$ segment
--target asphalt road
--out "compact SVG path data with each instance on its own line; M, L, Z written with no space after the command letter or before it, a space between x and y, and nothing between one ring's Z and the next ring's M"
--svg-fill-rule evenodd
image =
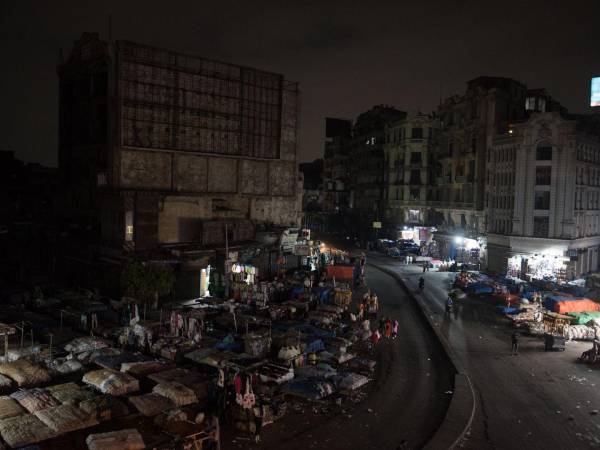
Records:
M280 421L263 429L262 444L250 443L242 433L226 436L223 448L302 449L352 450L377 449L381 450L412 449L420 448L436 431L444 417L451 397L447 392L453 390L453 373L451 364L414 303L407 296L396 280L376 269L367 267L367 284L378 293L382 315L399 320L399 337L395 340L382 339L374 355L378 362L374 379L368 387L368 396L363 403L356 405L343 403L341 407L329 406L330 413L316 413L309 407L303 407L301 411L293 410Z
M448 290L455 274L431 271L424 274L418 267L406 266L386 257L370 256L369 261L383 265L401 274L410 288L416 289L419 276L425 277L425 297L430 315L440 328L468 373L475 388L478 399L477 411L471 432L461 447L468 449L575 449L600 448L600 368L600 363L593 367L575 362L578 355L592 346L588 342L569 342L565 352L544 352L542 339L522 336L519 356L510 356L510 336L513 330L510 321L501 315L496 306L497 302L488 297L470 298L458 302L458 310L451 316L444 314L444 305Z

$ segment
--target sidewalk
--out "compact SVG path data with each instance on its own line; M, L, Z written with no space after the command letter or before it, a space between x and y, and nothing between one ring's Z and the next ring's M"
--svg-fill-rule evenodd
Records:
M529 449L600 448L600 416L596 414L600 408L600 365L592 366L576 363L577 356L592 346L587 342L569 342L565 352L547 353L543 351L543 342L540 338L522 337L519 356L510 356L511 323L495 308L495 301L488 298L468 298L457 303L454 314L450 317L444 313L444 303L455 274L444 272L422 272L421 267L401 265L396 261L382 256L370 255L369 262L396 273L411 291L416 291L421 275L426 279L421 304L427 316L450 346L455 358L472 380L478 400L477 408L471 431L462 444L462 448L478 449L487 448L525 448Z

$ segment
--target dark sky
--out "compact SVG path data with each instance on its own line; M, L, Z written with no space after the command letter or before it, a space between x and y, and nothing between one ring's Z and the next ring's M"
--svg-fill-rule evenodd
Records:
M3 61L0 72L0 149L14 150L21 159L55 165L57 149L57 78L55 69L60 47L66 54L83 31L97 31L106 39L108 13L113 14L113 39L126 39L282 73L289 79L300 82L302 101L300 160L308 160L322 155L325 116L352 118L376 103L389 104L410 112L432 110L438 103L441 83L444 96L464 92L466 81L479 75L511 76L533 87L544 87L573 112L588 111L590 76L600 74L600 0L473 1L321 1L167 1L56 1L2 0L0 4L0 50Z

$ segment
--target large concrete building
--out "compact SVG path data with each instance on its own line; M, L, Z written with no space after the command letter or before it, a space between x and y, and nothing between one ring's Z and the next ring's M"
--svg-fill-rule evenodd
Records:
M67 60L59 65L60 89L60 124L59 161L61 172L69 191L69 211L73 219L98 230L103 248L133 251L216 247L225 244L225 227L227 223L230 243L254 240L256 226L298 226L301 218L301 192L298 185L297 145L299 106L298 86L278 74L124 41L104 42L95 34L85 33L76 43Z
M558 111L544 113L545 107L535 107L529 102L540 96L528 95L528 107L533 111L529 119L515 124L510 129L494 138L489 156L488 201L487 205L489 268L515 276L540 278L547 277L565 280L599 269L600 223L600 117L565 115Z

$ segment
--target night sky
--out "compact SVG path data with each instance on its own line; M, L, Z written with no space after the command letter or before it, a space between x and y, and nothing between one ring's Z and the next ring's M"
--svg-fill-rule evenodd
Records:
M300 82L302 97L300 160L309 160L322 155L325 116L351 118L375 104L385 103L406 111L431 111L438 103L441 89L444 97L465 92L465 81L480 75L512 76L532 88L543 87L573 112L588 112L590 77L600 74L600 1L438 1L405 2L347 1L164 1L51 1L5 0L0 3L0 49L3 61L0 72L0 149L13 150L22 159L55 166L57 159L57 85L56 67L60 47L67 54L83 31L96 31L107 38L108 13L113 15L113 39L126 39L281 73L288 79Z

